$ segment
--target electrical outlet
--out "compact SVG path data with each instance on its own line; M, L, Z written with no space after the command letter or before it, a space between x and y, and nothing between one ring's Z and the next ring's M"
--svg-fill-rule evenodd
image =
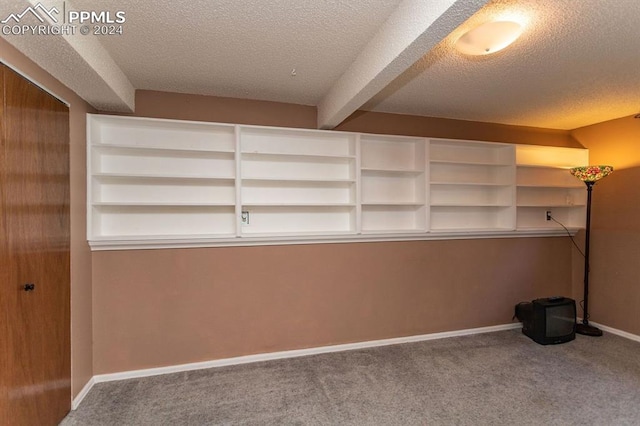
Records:
M548 210L547 212L546 210L546 220L549 221L552 219L551 213L552 212Z
M241 224L245 225L249 225L250 220L250 216L248 211L242 211L241 214Z

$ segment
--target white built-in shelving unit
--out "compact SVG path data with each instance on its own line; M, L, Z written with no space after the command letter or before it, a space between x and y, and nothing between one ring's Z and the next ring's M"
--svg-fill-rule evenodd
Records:
M426 140L418 138L406 138L369 135L360 135L360 179L361 233L385 233L426 232L426 187L425 170Z
M496 143L198 122L88 114L88 238L93 249L107 249L264 244L452 238L531 235L558 235L559 224L545 220L546 210L572 230L583 227L586 189L568 173L567 167L588 164L588 150Z
M199 237L203 235L235 236L236 204L235 130L233 125L198 123L189 123L147 119L143 120L109 116L90 116L88 130L90 143L88 153L89 201L89 235L100 239L121 240L137 238L180 237L184 238Z
M546 220L546 211L550 211L555 219L568 228L578 228L584 226L585 218L586 198L587 194L585 185L568 172L571 167L588 164L588 151L583 149L553 148L553 155L549 156L549 147L520 145L516 147L517 173L516 185L517 189L517 229L556 229L560 226L557 222Z
M514 193L513 182L515 173L514 146L508 144L443 140L432 140L430 146L430 183L431 231L502 231L515 229Z
M326 134L315 131L242 126L240 130L240 203L247 219L242 225L240 234L249 236L300 235L355 233L356 211L356 135L345 133Z

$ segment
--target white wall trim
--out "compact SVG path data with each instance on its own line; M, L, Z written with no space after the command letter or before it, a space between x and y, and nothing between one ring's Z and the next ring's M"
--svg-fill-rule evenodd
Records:
M72 399L71 408L72 410L76 410L80 404L87 395L92 388L96 382L94 377L92 377L85 385L75 398Z
M353 343L268 353L251 355L208 361L155 368L145 369L97 375L91 379L98 383L144 377L211 368L290 358L368 348L431 340L515 329L521 327L521 322L501 325L428 334Z
M285 351L235 357L202 362L183 364L170 366L97 375L93 376L76 397L72 400L72 410L76 409L94 385L98 383L122 380L204 369L290 358L320 354L394 345L485 333L517 329L522 326L520 322L469 329L410 336L378 340ZM602 330L631 340L640 342L640 336L593 322L590 322L602 329Z
M153 239L132 239L128 240L105 238L88 240L92 251L157 249L176 248L199 248L243 246L292 245L328 243L326 244L372 242L425 241L463 239L483 239L541 237L566 237L568 232L563 229L520 229L505 231L453 231L423 232L391 234L368 234L328 235L285 237L237 237L227 238ZM576 234L579 228L568 228L571 236Z
M640 336L624 331L604 325L591 321L588 322L606 332L626 338L633 341L640 342Z

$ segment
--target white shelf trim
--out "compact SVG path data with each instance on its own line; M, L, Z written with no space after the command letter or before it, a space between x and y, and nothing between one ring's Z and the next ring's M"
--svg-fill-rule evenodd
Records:
M171 236L156 238L152 240L143 238L137 239L129 237L122 239L113 238L109 240L104 238L88 242L93 251L118 250L219 247L240 246L288 245L293 244L380 242L415 241L426 241L456 239L485 239L508 238L537 237L556 237L568 235L564 229L530 229L524 228L516 230L493 229L485 230L464 229L454 230L432 230L431 232L399 231L372 232L363 230L361 234L349 233L328 235L323 233L300 235L268 234L244 235L240 237L188 237L184 238ZM569 228L571 235L575 235L577 229Z
M168 174L164 175L156 174L142 174L108 173L94 173L93 177L101 179L122 179L145 180L173 180L177 181L182 180L190 180L195 181L199 180L208 181L227 181L231 182L235 181L235 177L231 176L213 176L191 175L177 175Z
M232 150L222 150L218 149L214 150L207 150L195 148L190 148L186 147L182 148L177 148L157 146L134 145L107 143L98 143L96 144L92 144L92 148L97 149L102 149L124 151L142 151L146 152L171 153L201 154L208 155L217 155L232 156L235 152Z

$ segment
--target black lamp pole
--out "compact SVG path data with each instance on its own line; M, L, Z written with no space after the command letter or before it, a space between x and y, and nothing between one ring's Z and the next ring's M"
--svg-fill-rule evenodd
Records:
M576 325L576 333L591 336L602 336L602 331L596 327L589 324L588 320L589 316L588 311L588 297L589 275L589 256L590 234L591 204L592 188L596 181L585 181L587 188L587 202L585 246L584 289L583 316L582 323Z

